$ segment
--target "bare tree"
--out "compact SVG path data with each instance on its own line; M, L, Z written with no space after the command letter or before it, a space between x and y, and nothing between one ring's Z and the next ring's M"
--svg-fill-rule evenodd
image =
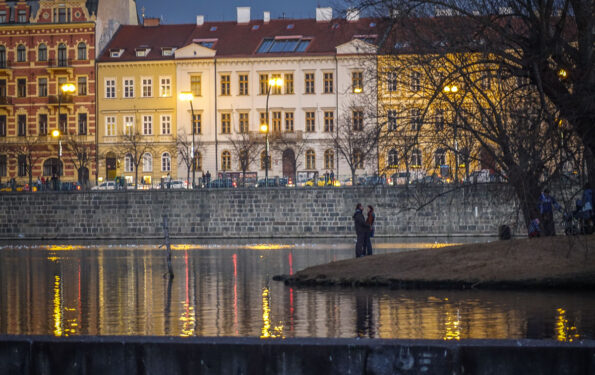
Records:
M135 188L138 188L138 166L142 163L146 153L152 153L154 149L153 143L152 143L139 133L136 127L129 127L128 131L121 133L120 138L122 140L118 148L120 153L126 157L129 157L134 168L135 176Z
M292 179L295 184L297 181L297 169L301 166L304 154L307 147L311 146L311 140L301 131L297 131L295 132L273 132L270 137L271 145L271 149L282 155L283 162L285 162L285 158L287 158L287 162L291 163L293 174ZM288 152L289 149L293 152Z
M26 160L25 164L27 176L28 174L29 186L31 187L33 183L33 167L40 159L41 161L42 150L47 149L46 145L42 143L42 139L40 137L30 136L28 137L21 137L17 140L13 142L3 142L0 148L0 150L8 156L19 159L17 158L24 156Z
M227 140L231 146L233 157L237 159L239 164L239 168L242 172L242 186L245 186L246 180L246 172L249 171L250 167L259 157L259 151L262 146L262 135L255 132L241 131L237 129L234 135L230 136Z
M89 186L89 177L88 173L90 164L95 151L95 145L93 142L89 142L86 135L76 135L72 134L67 136L65 142L65 147L69 152L66 153L66 158L74 165L77 172L77 179L85 191Z
M406 43L410 47L423 48L428 53L443 53L447 50L465 53L477 53L473 64L480 67L493 66L511 76L528 81L541 102L546 101L556 109L559 116L579 138L583 144L591 183L595 182L595 134L592 130L592 125L595 121L595 56L593 52L595 17L592 0L567 0L542 2L518 0L346 0L347 4L366 12L374 12L380 16L393 22L396 32L404 37L399 41L389 37L383 47L386 53L391 54Z
M188 184L188 188L193 187L196 181L191 181L192 177L191 178L192 165L195 164L195 172L198 172L202 164L200 149L203 149L204 144L198 136L194 139L194 155L192 155L192 139L188 139L188 136L183 131L178 134L175 145L178 157L178 163L185 166L187 178L190 183Z

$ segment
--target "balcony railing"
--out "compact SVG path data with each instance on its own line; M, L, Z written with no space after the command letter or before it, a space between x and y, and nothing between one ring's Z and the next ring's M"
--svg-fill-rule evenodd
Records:
M73 96L71 95L62 95L61 98L57 95L52 95L48 96L48 104L54 105L58 105L59 103L64 104L72 104L73 102Z
M48 59L48 67L51 68L72 68L70 59Z

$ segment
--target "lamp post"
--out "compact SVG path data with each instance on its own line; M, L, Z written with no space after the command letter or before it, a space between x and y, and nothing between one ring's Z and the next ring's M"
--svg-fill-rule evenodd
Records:
M192 189L195 189L195 183L196 163L195 156L196 158L195 151L195 132L194 119L193 102L194 96L192 92L181 92L179 95L180 100L188 100L190 104L191 110L191 121L192 141L191 152L192 158L191 156L192 168Z
M271 78L268 82L266 102L265 111L265 123L260 125L260 131L265 134L265 140L266 144L265 151L265 186L269 187L268 186L268 180L269 158L269 134L270 130L269 121L269 113L268 106L270 94L272 87L283 87L283 78Z
M455 116L454 126L453 143L455 163L455 172L454 179L455 183L458 183L458 174L459 167L458 154L457 131L457 122ZM458 91L458 87L453 84L444 86L443 91L446 95L452 94L456 94Z
M62 149L61 138L62 132L67 133L67 129L61 129L61 106L62 96L66 94L71 94L75 92L76 88L74 84L65 83L60 86L58 93L58 108L57 112L58 116L57 123L57 129L52 131L52 136L58 139L59 144L58 155L57 178L57 182L59 186L60 181L61 171L61 163Z

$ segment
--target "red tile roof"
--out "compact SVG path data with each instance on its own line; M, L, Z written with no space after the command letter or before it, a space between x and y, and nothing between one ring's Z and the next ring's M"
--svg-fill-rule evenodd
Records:
M334 54L336 47L357 37L376 36L375 44L383 38L385 30L381 20L370 18L362 18L357 21L349 22L342 20L337 20L318 22L314 19L291 19L275 20L265 23L261 20L254 20L245 24L239 24L234 21L212 22L206 22L200 26L191 24L179 25L162 25L153 27L135 26L121 26L99 58L98 62L119 61L139 61L169 59L174 57L162 56L161 48L166 47L182 48L198 39L217 39L212 49L216 50L216 57L254 57L289 56L317 54ZM305 52L265 53L257 53L258 47L265 38L285 37L299 36L312 39ZM134 50L142 46L148 46L152 49L147 57L137 57ZM125 49L120 58L110 58L110 50Z

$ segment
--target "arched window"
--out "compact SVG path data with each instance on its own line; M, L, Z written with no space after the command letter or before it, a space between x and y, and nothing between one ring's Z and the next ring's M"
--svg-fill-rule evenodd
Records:
M395 149L391 149L388 153L387 162L389 168L397 168L398 166L398 154L396 150Z
M266 151L263 150L261 153L261 158L260 156L261 164L261 169L265 169L266 167ZM268 158L269 164L270 166L271 158L270 153Z
M152 155L149 153L145 153L143 156L143 172L152 172L153 166Z
M315 160L315 154L314 150L310 150L312 149L306 151L306 169L316 169Z
M324 154L324 168L328 170L332 170L334 167L334 151L330 149L328 150L326 150Z
M195 171L201 171L202 169L202 156L200 152L196 151L195 152Z
M47 61L47 46L43 43L39 45L38 50L38 61Z
M165 172L167 172L171 171L171 157L169 153L167 152L166 152L162 154L161 161L161 170Z
M58 66L67 66L67 48L65 44L60 44L58 48L58 62L57 60Z
M364 161L362 152L359 150L354 150L353 156L354 156L353 162L356 169L363 169L364 167Z
M77 56L78 60L86 60L87 58L87 48L85 43L82 42L78 44L77 52L78 50Z
M125 172L133 172L134 170L134 166L132 156L131 154L127 154L125 157L124 161L125 165L124 164Z
M46 160L43 164L43 175L48 177L61 175L62 170L61 166L62 166L61 160L60 162L57 158L51 158Z
M20 62L25 62L26 60L26 47L22 44L17 47L17 61Z
M231 155L229 151L223 151L221 155L221 167L223 171L227 171L231 170Z

